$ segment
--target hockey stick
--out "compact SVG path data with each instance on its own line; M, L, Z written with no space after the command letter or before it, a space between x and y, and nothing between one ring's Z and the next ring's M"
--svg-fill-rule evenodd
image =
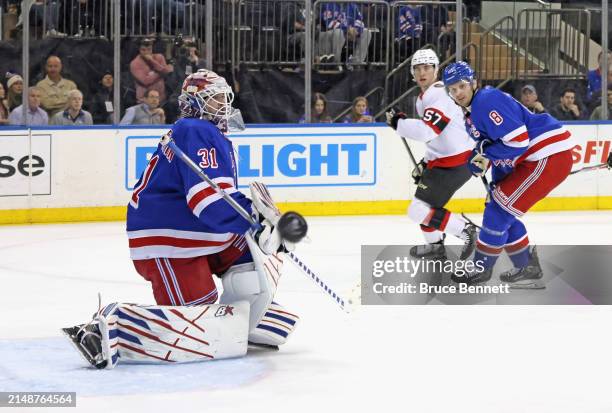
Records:
M413 163L414 167L418 167L418 163L417 163L415 158L407 141L405 137L401 136L401 139L408 153L410 158Z
M577 174L577 173L595 170L601 169L605 168L610 169L612 168L612 152L610 152L606 162L601 164L582 168L582 169L571 172L569 175Z
M213 181L196 165L194 161L190 158L180 149L169 135L164 135L160 141L163 148L168 147L191 169L205 182L210 185L213 190L222 196L223 199L251 225L251 229L255 231L262 229L261 224L254 219L249 213L228 194ZM291 262L305 274L309 276L313 281L345 311L345 301L336 293L318 276L292 252L288 252L288 256L291 258Z

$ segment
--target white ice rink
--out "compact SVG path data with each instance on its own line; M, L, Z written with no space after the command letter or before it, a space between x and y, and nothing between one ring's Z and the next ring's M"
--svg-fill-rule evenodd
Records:
M362 307L347 316L288 262L276 300L301 316L301 325L280 352L256 351L241 359L168 366L122 365L108 372L89 369L67 340L59 335L60 328L89 320L97 305L98 291L106 303L114 301L153 303L149 285L134 271L129 257L123 223L0 226L0 391L77 391L77 410L87 412L247 412L329 412L552 413L612 413L612 308L607 306L409 306ZM418 228L402 216L309 218L311 243L301 245L297 253L338 291L347 292L358 282L361 244L407 244L421 242ZM579 213L529 213L525 220L532 242L540 244L612 244L612 212L583 212Z

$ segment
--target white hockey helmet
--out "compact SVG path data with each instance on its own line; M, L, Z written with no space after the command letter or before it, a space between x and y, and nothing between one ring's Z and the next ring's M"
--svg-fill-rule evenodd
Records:
M209 120L216 125L223 131L226 131L229 118L232 112L231 105L234 99L234 93L224 78L212 71L204 69L200 69L195 73L189 75L182 84L181 94L178 98L179 107L183 117L195 117Z
M423 64L430 65L434 66L434 69L437 77L437 73L439 65L439 59L435 51L431 49L421 49L416 51L413 55L411 62L411 73L414 77L414 70L415 66Z

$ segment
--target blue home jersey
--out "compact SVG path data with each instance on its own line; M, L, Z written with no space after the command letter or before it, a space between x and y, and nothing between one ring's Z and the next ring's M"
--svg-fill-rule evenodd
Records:
M214 254L227 248L239 234L244 234L250 227L248 222L242 217L206 183L167 148L159 145L135 187L128 206L127 229L132 259L165 258L183 258ZM232 143L209 121L186 117L176 122L169 131L177 146L185 152L207 175L251 214L251 201L237 190L236 162Z
M471 114L466 115L466 127L471 137L478 141L487 139L493 142L485 148L485 156L492 161L494 181L497 181L507 174L519 163L525 161L537 161L555 153L561 152L572 148L574 144L570 134L560 122L548 114L534 114L508 94L492 87L486 87L476 92L471 105Z

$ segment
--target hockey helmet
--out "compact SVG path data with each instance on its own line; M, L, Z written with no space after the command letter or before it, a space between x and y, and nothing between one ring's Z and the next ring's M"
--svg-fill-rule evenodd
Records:
M423 64L435 66L433 67L437 74L437 71L440 61L435 51L431 49L420 49L415 52L412 58L411 63L411 73L414 77L414 70L415 66Z
M212 71L204 69L200 69L195 73L189 75L183 83L180 96L178 98L179 107L183 117L193 117L209 120L215 124L223 130L227 127L227 123L232 111L231 105L234 98L234 93L224 78Z
M443 73L443 82L446 87L451 85L460 81L471 83L474 79L475 72L470 66L469 64L463 61L460 61L453 63L446 67Z

